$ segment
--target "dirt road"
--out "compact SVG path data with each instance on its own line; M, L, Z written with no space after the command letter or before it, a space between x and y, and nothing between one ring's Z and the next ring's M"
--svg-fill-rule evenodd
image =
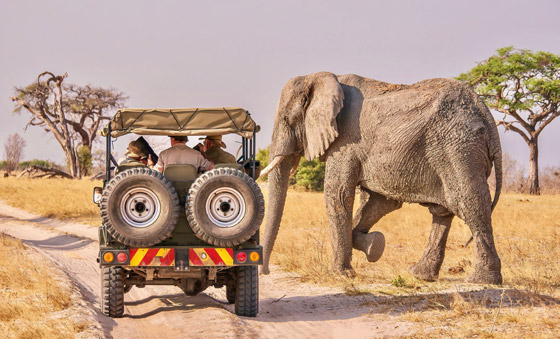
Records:
M103 331L100 336L119 338L183 338L187 337L240 338L339 338L343 337L370 338L411 334L412 324L397 321L393 316L385 314L382 308L377 308L376 296L346 296L341 290L300 283L297 278L282 272L277 268L273 269L270 276L260 276L260 314L255 318L237 317L232 306L225 300L225 290L211 288L195 297L188 297L177 287L151 286L143 288L133 288L125 297L125 316L120 319L112 319L104 316L99 312L100 288L99 266L96 262L98 248L96 228L78 224L66 223L33 215L0 202L0 231L22 240L59 266L78 287Z

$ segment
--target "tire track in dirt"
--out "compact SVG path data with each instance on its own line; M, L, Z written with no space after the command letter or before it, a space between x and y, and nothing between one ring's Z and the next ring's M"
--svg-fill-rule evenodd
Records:
M373 306L377 297L370 295L353 297L345 295L338 289L300 283L297 278L276 268L269 276L260 276L260 296L259 313L256 318L237 317L234 312L234 306L227 303L224 289L210 288L195 297L186 296L180 289L172 286L148 286L144 288L134 288L125 295L125 317L118 319L110 319L99 312L100 284L99 266L96 261L98 249L96 228L78 224L67 223L37 216L8 206L0 201L0 231L20 239L58 265L78 286L102 327L106 337L125 338L182 338L186 337L199 338L211 336L217 338L303 338L314 337L331 338L357 336L368 338L411 334L412 324L397 321L394 316L383 314L383 310Z

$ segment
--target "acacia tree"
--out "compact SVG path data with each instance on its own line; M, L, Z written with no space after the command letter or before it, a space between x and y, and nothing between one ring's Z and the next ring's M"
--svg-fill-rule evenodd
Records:
M25 87L15 87L16 95L10 98L16 103L14 112L20 114L24 109L32 114L26 127L39 126L44 128L47 132L52 133L64 151L70 175L75 178L80 178L83 173L84 166L79 163L86 161L87 156L91 157L91 149L97 135L97 131L102 121L110 119L109 114L116 109L122 108L127 97L121 92L114 89L106 89L90 85L82 86L71 84L62 84L67 74L57 76L50 72L43 72L37 77L37 81Z
M538 139L544 128L560 115L559 105L560 101L560 56L548 52L523 50L506 47L497 50L497 54L481 62L469 71L460 75L457 79L467 81L482 98L491 109L503 114L502 118L497 120L497 124L504 127L506 131L513 131L520 135L529 147L530 155L529 180L531 194L540 194L538 170Z
M6 162L6 170L8 174L12 171L16 170L23 154L23 150L26 144L25 140L18 134L16 133L9 136L4 145Z

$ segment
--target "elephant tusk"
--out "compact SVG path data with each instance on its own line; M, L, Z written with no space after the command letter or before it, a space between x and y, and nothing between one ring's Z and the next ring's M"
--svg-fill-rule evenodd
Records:
M285 158L285 155L280 155L282 156L276 156L270 164L265 168L261 171L260 176L264 176L268 174L270 172L277 166L279 165L281 161Z

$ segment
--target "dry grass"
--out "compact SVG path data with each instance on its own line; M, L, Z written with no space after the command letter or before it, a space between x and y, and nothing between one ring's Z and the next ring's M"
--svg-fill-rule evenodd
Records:
M557 292L560 287L560 267L557 263L560 256L560 212L560 196L529 196L513 194L507 194L502 197L493 215L493 223L497 246L502 262L505 285L526 289L539 293ZM316 193L289 191L281 226L271 262L298 273L307 281L326 283L334 283L347 280L331 276L329 271L332 257L328 226L322 194ZM403 280L400 284L416 287L419 283L407 272L407 268L419 259L427 242L431 227L431 215L426 208L413 204L405 204L401 209L386 216L372 229L383 232L386 238L386 251L381 260L374 264L367 262L364 253L354 250L352 263L357 275L353 282L376 282L388 284L399 277ZM440 285L450 287L454 283L461 281L472 271L474 258L474 246L462 247L471 234L465 223L455 217L452 225L447 245L446 256L440 275Z
M101 181L92 181L88 179L79 180L61 179L57 178L49 179L35 179L10 177L0 179L0 193L1 199L12 206L20 208L47 217L55 217L61 219L68 219L92 225L99 225L99 209L92 201L93 187L102 185Z
M474 246L463 246L471 234L467 226L458 218L454 218L447 245L446 256L437 283L428 283L415 279L406 269L422 256L431 228L431 214L424 207L409 204L385 217L372 229L383 232L386 238L386 252L378 263L367 263L364 253L354 250L352 264L358 275L354 278L345 278L331 273L332 254L327 220L322 193L289 191L281 227L271 261L275 264L301 275L303 281L340 286L350 295L387 295L388 311L400 314L404 320L419 322L419 331L427 336L469 337L473 335L522 337L535 331L535 324L544 324L538 336L548 337L560 329L560 245L560 195L533 196L514 194L504 194L493 215L493 224L498 252L502 261L504 285L507 289L505 297L514 300L502 305L500 315L496 318L497 306L503 290L491 287L481 292L453 293L458 289L466 291L480 289L480 286L465 284L464 280L473 269L474 257ZM494 329L490 332L495 319ZM511 327L511 332L505 331Z
M498 336L525 337L538 330L537 336L552 337L560 328L560 244L560 195L531 196L516 194L503 194L492 217L497 248L502 261L504 284L502 288L491 287L481 290L481 286L465 284L464 280L473 269L474 246L462 247L471 234L467 226L455 217L449 236L445 258L438 282L428 283L417 280L407 272L407 268L420 258L427 242L431 227L431 216L425 207L406 204L401 209L386 216L372 229L385 233L387 247L384 255L378 263L368 263L363 253L354 250L352 264L358 276L346 279L330 272L332 257L328 226L322 193L299 192L291 190L288 195L284 216L272 258L272 263L299 274L303 281L342 287L350 295L376 295L380 301L372 306L378 311L399 314L403 320L418 322L418 333L428 336L468 337L475 336L487 337ZM9 178L0 181L0 195L11 204L43 215L77 219L95 224L99 224L98 209L91 201L92 187L100 184L89 180L75 181L56 179L34 180Z
M68 318L67 311L71 304L71 288L56 276L45 262L27 250L21 241L0 233L0 257L2 261L0 268L0 330L3 337L13 338L72 338L87 327L88 323L78 323Z

